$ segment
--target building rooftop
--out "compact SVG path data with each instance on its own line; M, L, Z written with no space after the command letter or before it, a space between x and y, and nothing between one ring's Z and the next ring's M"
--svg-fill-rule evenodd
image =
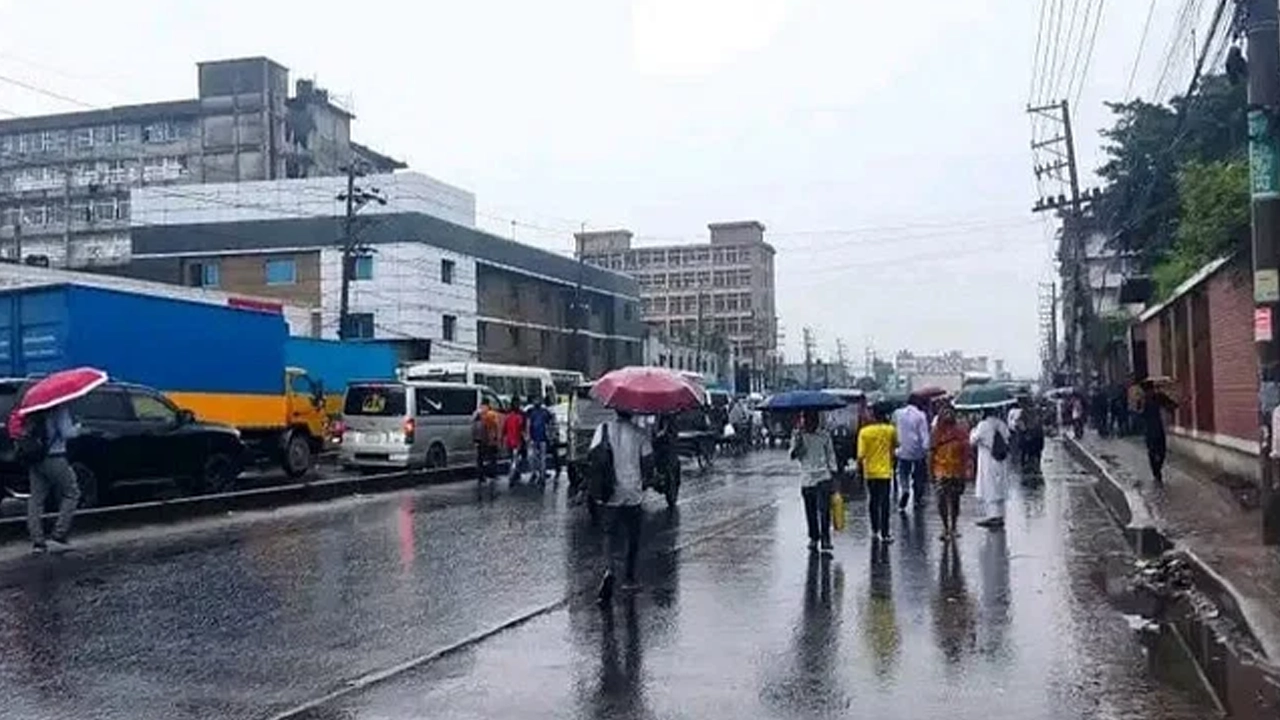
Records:
M194 116L200 113L200 102L196 99L188 99L129 105L114 106L106 108L0 120L0 134L17 133L131 122L139 122L165 116L171 117Z
M360 232L361 241L370 245L416 241L468 256L493 266L540 276L566 284L581 283L585 289L638 299L639 291L636 280L626 275L579 262L571 258L421 213L407 212L371 216ZM284 250L336 247L341 236L340 220L334 216L232 222L144 226L132 228L132 254L138 258L275 249Z

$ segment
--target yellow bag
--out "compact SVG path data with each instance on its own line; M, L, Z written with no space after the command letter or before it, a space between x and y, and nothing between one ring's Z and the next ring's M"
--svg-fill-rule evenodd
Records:
M842 531L846 523L844 496L839 492L833 492L831 496L830 505L830 512L832 527L837 531Z

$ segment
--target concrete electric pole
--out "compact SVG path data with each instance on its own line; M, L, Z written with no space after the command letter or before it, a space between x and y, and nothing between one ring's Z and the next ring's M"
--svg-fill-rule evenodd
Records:
M356 216L360 209L371 201L385 206L386 200L377 188L365 189L355 184L356 177L363 174L354 159L346 169L347 185L345 192L338 194L337 199L345 202L345 214L343 220L343 238L341 248L341 284L338 335L340 340L348 340L351 336L349 300L350 286L353 277L356 258L367 249L360 246L357 240L355 229Z
M1273 444L1271 416L1280 401L1280 348L1277 344L1277 305L1280 301L1280 244L1276 235L1280 230L1280 151L1277 140L1280 106L1280 33L1277 22L1277 3L1273 0L1241 0L1244 5L1248 79L1248 132L1251 182L1253 281L1255 299L1254 330L1258 366L1260 427L1259 461L1261 474L1263 543L1271 545L1280 544L1280 494L1275 485L1275 469L1271 454Z
M812 389L812 379L814 340L812 328L804 327L802 333L804 350L805 376L805 389Z

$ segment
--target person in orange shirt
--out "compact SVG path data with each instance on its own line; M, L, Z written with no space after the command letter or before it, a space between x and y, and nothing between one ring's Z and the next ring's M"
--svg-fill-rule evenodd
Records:
M969 441L969 430L962 421L957 418L954 408L945 403L939 411L936 423L932 431L930 446L930 470L936 484L937 503L943 526L940 540L946 542L958 537L957 525L960 501L968 479L972 477L972 454Z

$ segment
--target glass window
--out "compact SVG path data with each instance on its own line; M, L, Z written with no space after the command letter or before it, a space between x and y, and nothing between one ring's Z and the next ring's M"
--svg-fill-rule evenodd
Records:
M71 409L74 416L80 419L90 420L127 421L132 420L133 415L124 393L118 390L109 388L100 388L77 400L72 404Z
M217 288L220 284L220 265L217 260L188 264L188 284L193 287Z
M370 255L364 255L354 258L354 265L352 273L354 280L371 280L373 276L373 257Z
M445 314L442 318L442 338L446 341L456 341L456 336L457 316Z
M115 219L116 208L114 200L107 200L105 201L97 201L93 203L93 221L97 222L110 221Z
M137 125L118 125L115 129L115 142L119 144L137 142L139 139L140 127Z
M177 420L176 410L166 401L161 397L146 393L130 391L129 396L134 413L139 421L146 423L176 424Z
M265 280L267 285L282 285L295 284L297 280L296 273L296 263L293 258L273 259L265 261Z
M105 126L92 128L92 145L110 145L114 140L115 135L113 126Z
M433 387L416 389L416 411L419 416L471 416L477 408L477 391L470 388L453 388Z
M119 199L116 204L116 210L115 219L123 221L128 220L130 215L130 201L126 199Z
M441 282L444 284L454 284L456 265L455 261L448 259L441 259Z
M30 226L40 226L45 224L46 216L46 208L42 205L22 207L22 224Z
M374 336L375 325L373 313L350 313L347 318L347 331L345 334L346 339L372 339Z
M405 387L397 384L386 384L384 385L359 385L349 386L345 396L343 414L350 416L377 416L386 417L403 416L406 412L406 404Z
M91 147L94 143L93 128L77 128L72 132L73 141L73 145L78 148L84 148Z

